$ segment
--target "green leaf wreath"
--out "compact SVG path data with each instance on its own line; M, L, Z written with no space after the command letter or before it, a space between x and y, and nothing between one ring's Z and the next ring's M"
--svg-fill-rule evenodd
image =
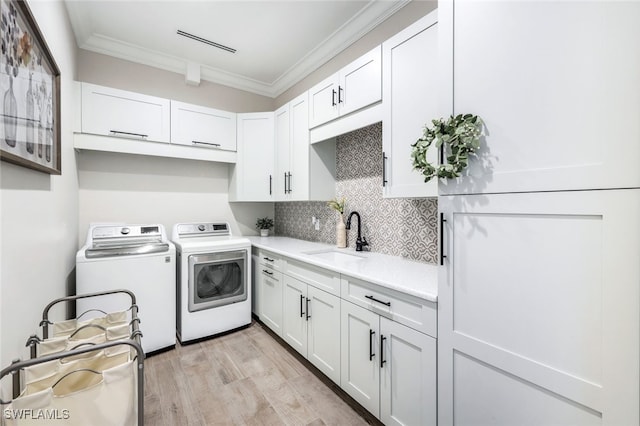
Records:
M468 164L469 155L474 155L480 147L480 139L482 132L482 121L477 115L467 114L460 114L446 119L436 119L432 120L433 127L424 126L424 135L413 144L411 154L413 168L421 172L426 183L436 176L442 178L454 178L459 177L461 172ZM437 150L445 144L449 147L450 154L446 159L446 164L434 165L427 161L427 152L434 141Z

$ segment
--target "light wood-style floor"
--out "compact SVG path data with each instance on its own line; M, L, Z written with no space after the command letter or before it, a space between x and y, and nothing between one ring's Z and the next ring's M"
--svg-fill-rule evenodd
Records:
M343 392L326 378L322 380L312 373L307 361L293 353L266 331L260 323L253 321L251 325L235 332L185 346L177 345L176 349L152 356L145 360L145 426L207 425L364 425L378 422L362 409L346 397L340 398ZM362 413L355 412L350 403Z

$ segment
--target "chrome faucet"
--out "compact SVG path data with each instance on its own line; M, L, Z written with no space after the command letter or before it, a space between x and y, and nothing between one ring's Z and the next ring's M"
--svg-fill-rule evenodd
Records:
M364 246L368 246L369 245L365 238L361 236L361 218L358 212L352 211L348 217L347 222L345 228L350 231L351 227L351 219L354 214L357 218L357 228L356 251L362 251Z

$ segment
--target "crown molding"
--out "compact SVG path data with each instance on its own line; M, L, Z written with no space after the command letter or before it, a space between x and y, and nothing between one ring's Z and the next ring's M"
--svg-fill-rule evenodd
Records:
M372 0L369 4L299 61L285 72L273 82L264 82L201 64L201 79L264 96L275 98L348 47L407 4L411 0L404 0L397 2ZM80 10L73 6L73 2L66 2L69 15L75 23L74 29L78 46L82 49L157 68L176 73L185 74L187 67L187 59L175 56L122 41L99 34L91 33L86 24L89 20Z

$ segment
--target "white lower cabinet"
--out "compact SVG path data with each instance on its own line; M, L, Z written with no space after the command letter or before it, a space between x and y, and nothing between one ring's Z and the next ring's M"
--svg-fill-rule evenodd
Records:
M327 376L336 383L340 384L340 298L318 289L290 276L284 275L283 306L283 339Z
M283 305L283 276L282 272L276 271L267 267L264 265L260 265L260 271L256 274L258 278L258 288L260 318L273 332L282 337Z
M342 347L341 374L341 387L358 402L387 425L436 425L436 339L346 301L342 299L341 310L341 343Z

